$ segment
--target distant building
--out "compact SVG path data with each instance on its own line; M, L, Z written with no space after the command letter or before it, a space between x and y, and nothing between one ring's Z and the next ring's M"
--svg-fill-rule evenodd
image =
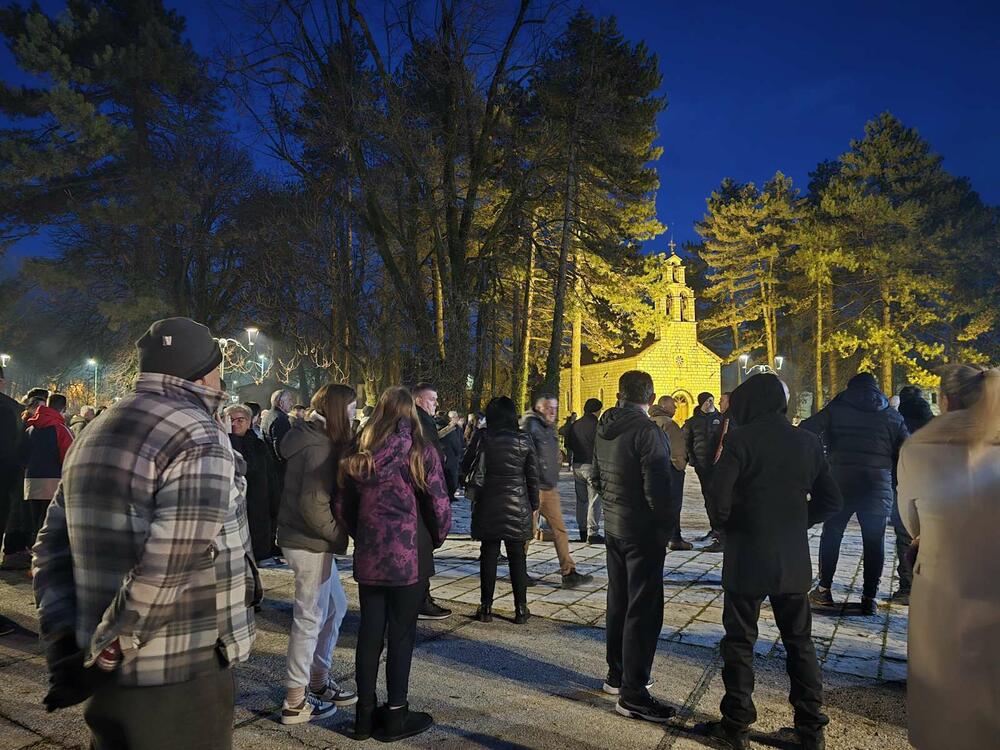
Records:
M581 405L589 398L599 398L607 409L615 404L619 377L628 370L644 370L652 375L657 396L672 395L677 403L676 421L683 423L696 407L698 392L708 391L718 398L721 390L721 358L697 340L695 293L687 284L682 260L673 251L667 261L667 276L655 300L655 309L658 317L656 330L640 348L627 351L624 355L597 362L584 349L578 384L574 394L573 371L568 367L562 370L560 380L561 385L560 402L564 414L574 411L582 413Z

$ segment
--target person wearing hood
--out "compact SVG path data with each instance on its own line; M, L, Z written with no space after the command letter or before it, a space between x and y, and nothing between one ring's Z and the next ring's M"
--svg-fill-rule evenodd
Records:
M900 389L898 410L905 422L910 436L930 422L935 417L929 404L923 397L923 393L919 386L907 385Z
M336 513L354 540L353 575L358 584L361 615L356 648L356 676L358 691L354 736L360 740L373 736L389 743L427 731L434 722L429 713L409 711L408 687L418 614L434 571L433 550L443 545L451 526L451 508L439 453L424 435L414 397L403 387L391 387L381 395L371 419L361 433L357 452L341 462L341 479L345 489L337 496ZM388 640L386 666L387 705L376 714L376 685L383 644Z
M951 364L941 369L940 405L943 413L917 432L902 448L898 469L898 494L900 510L909 531L918 542L908 629L907 717L910 743L918 750L977 750L1000 745L1000 672L996 650L1000 632L1000 557L996 549L996 532L1000 524L1000 368L989 369L981 365Z
M822 712L822 679L811 635L811 616L808 594L813 578L807 530L838 512L843 501L818 437L791 426L786 417L787 397L782 382L772 373L754 375L732 392L730 412L739 427L731 430L714 472L707 509L714 528L725 529L726 541L723 562L723 622L726 634L720 646L724 664L722 674L726 692L721 704L722 721L707 725L707 731L718 740L737 750L749 749L748 730L757 719L752 697L754 681L753 658L762 601L769 598L786 653L786 663L792 686L790 701L794 709L795 726L804 748L815 750L824 747L823 728L829 720Z
M357 703L357 694L341 687L329 677L332 655L347 608L347 601L334 556L347 551L347 532L334 516L333 506L339 461L350 449L352 442L351 424L356 410L356 392L347 385L326 384L313 397L308 418L295 421L281 440L278 449L285 463L285 478L278 516L277 541L294 575L295 586L292 625L288 641L286 694L281 713L282 724L299 724L331 715L339 708Z
M593 577L588 574L580 574L570 552L568 534L562 514L560 495L558 489L561 460L558 435L555 427L558 413L558 400L553 394L541 393L536 396L533 410L522 417L521 427L532 439L538 465L539 483L539 506L538 515L546 521L554 537L554 543L558 557L563 588L572 589L592 581Z
M461 464L465 451L464 429L461 416L457 411L448 411L448 423L438 431L438 437L441 445L444 461L444 469L449 495L453 500L460 485Z
M721 440L723 421L722 415L716 410L714 397L711 393L703 392L697 396L698 407L695 412L686 422L684 426L686 434L688 462L693 466L698 477L705 502L708 503L708 489L710 485L716 457L716 452ZM722 552L724 544L721 530L713 529L703 538L713 540L711 545L703 550L707 552Z
M674 398L670 396L661 396L656 405L650 407L649 414L651 420L665 432L670 447L671 459L671 494L672 506L675 510L674 529L668 548L673 551L691 551L694 545L683 539L681 528L681 516L685 475L688 460L687 451L687 437L685 431L674 419L677 407Z
M835 397L828 405L799 426L820 436L827 448L832 471L844 498L844 508L824 524L820 543L818 584L809 597L818 606L832 606L834 602L831 589L837 566L841 541L849 520L856 515L861 528L863 541L863 586L861 606L863 614L874 615L877 611L876 596L884 565L884 536L894 497L894 473L900 449L908 434L902 415L889 407L888 400L878 387L875 377L869 373L860 373L850 380L846 389Z
M137 343L139 372L134 391L120 399L86 429L67 456L61 480L34 549L33 582L51 685L44 701L49 711L75 705L91 697L83 712L95 748L184 748L188 750L214 750L231 747L234 722L234 665L248 660L254 638L254 606L261 600L260 580L249 549L244 494L244 460L234 451L216 416L227 396L220 388L221 350L207 327L185 317L155 321Z
M599 422L594 447L594 481L604 501L608 581L606 626L608 674L603 687L605 693L618 696L616 712L627 717L665 724L677 711L654 698L649 694L650 674L663 622L663 567L667 542L672 538L675 515L670 488L670 450L665 433L647 416L655 397L652 377L643 371L629 371L620 376L618 387L619 407L607 410Z
M29 504L31 524L31 539L35 537L42 526L47 508L54 496L61 477L63 464L73 440L73 435L67 427L65 421L67 399L62 393L51 393L45 405L39 405L34 413L27 420L26 440L22 444L24 452L22 462L25 467L24 498Z

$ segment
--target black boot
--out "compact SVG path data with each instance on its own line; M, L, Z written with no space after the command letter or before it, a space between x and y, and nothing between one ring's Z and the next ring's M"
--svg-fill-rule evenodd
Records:
M725 746L734 750L750 750L749 738L749 732L737 730L723 722L711 722L702 726L705 734Z
M476 620L483 623L488 623L492 621L492 614L491 605L485 604L481 604L477 610L475 617Z
M526 623L530 617L530 613L526 604L527 603L515 603L515 611L514 624L522 625Z
M400 708L389 708L384 715L384 723L380 726L375 728L373 735L377 740L384 742L394 742L420 734L430 728L434 723L431 715L424 712L411 712L407 704Z
M376 709L375 705L364 705L359 702L356 705L356 715L354 727L354 740L365 740L371 737L374 724L374 714Z
M797 730L803 750L825 750L825 735L822 729L817 732L807 732L803 730Z

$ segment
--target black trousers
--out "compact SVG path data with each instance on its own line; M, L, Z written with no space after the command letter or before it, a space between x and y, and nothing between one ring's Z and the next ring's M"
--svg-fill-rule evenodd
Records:
M491 606L494 599L498 560L500 552L501 540L482 540L480 550L481 604ZM513 595L515 604L526 604L527 586L526 551L524 541L504 540L513 591Z
M894 498L891 515L891 521L895 534L895 544L897 556L897 571L899 578L899 591L904 592L910 592L913 578L913 570L908 557L908 551L913 541L901 518L896 498Z
M793 707L795 728L807 733L816 733L830 721L822 712L822 683L820 670L811 635L811 611L806 594L769 595L774 615L786 652L786 668L791 684L789 700ZM739 731L745 730L756 721L757 715L752 698L754 686L753 655L758 633L757 625L764 597L738 595L726 591L724 595L723 622L726 633L720 646L724 664L722 674L726 692L721 704L723 721Z
M30 546L33 547L38 534L43 526L51 500L39 500L33 499L27 501L31 528L30 535Z
M707 508L709 499L709 491L714 471L714 467L700 468L702 467L694 467L699 480L701 489ZM713 536L720 538L723 536L721 530L712 528Z
M674 517L674 527L671 537L671 541L682 541L681 526L681 517L685 476L685 471L676 469L672 464L670 468L671 486L671 498L672 504L675 510Z
M84 711L84 718L91 732L91 750L174 750L179 747L188 750L229 750L232 746L234 711L234 675L230 669L221 667L216 671L182 683L148 687L123 687L113 683L102 686L89 700Z
M0 471L0 534L3 538L3 553L8 554L18 553L29 549L30 520L27 505L22 499L23 483L23 472L4 466Z
M885 511L861 511L848 507L826 521L823 525L820 542L819 555L819 584L825 588L830 588L836 572L842 539L850 519L856 514L862 532L863 552L863 596L876 597L884 565L884 540L887 523Z
M663 568L666 548L661 539L627 540L606 536L606 548L608 587L606 623L607 657L610 678L621 682L621 698L629 702L642 703L649 699L647 686L663 622Z
M356 678L360 706L376 706L376 684L383 643L387 639L386 681L389 706L401 707L407 702L408 685L416 632L417 617L426 592L426 582L422 581L412 585L399 587L387 587L359 585L360 621L356 652Z

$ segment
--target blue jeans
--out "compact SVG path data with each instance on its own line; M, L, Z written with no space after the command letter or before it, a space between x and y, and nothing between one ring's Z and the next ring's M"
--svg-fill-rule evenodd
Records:
M821 537L819 554L820 586L830 589L836 571L842 539L849 520L856 514L861 527L863 543L863 596L875 598L884 565L884 539L887 523L887 514L883 511L874 512L845 509L824 523Z

